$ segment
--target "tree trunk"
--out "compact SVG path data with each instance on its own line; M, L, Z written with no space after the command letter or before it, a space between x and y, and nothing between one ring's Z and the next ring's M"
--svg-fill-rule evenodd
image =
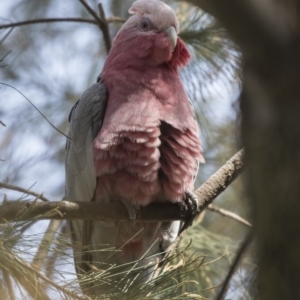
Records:
M252 208L254 228L256 238L258 271L256 279L257 283L258 299L267 300L300 299L300 258L300 137L300 90L299 5L295 0L252 1L230 0L226 1L216 0L191 0L195 4L209 3L208 8L224 25L242 50L244 62L243 68L244 84L241 97L242 125L242 134L243 142L246 148L246 164L248 168L246 179L247 194Z

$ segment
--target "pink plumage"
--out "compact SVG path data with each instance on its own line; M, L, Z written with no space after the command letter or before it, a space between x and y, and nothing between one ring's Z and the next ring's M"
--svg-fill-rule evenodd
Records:
M96 173L98 177L95 201L106 201L110 198L116 199L123 198L135 205L143 206L155 201L169 201L173 202L182 201L186 191L192 191L194 178L197 168L197 161L202 160L202 152L199 139L199 130L193 115L192 109L179 76L178 69L186 65L190 59L190 55L183 41L178 37L174 50L167 34L163 28L156 27L156 30L141 31L138 26L131 26L133 22L127 22L116 37L103 69L101 76L102 81L108 89L109 94L104 121L100 132L94 141L94 152ZM151 20L151 26L173 26L177 31L178 23L173 11L164 11L163 24L161 20L161 11L156 9L156 14L151 12L151 6L147 5L145 1L141 0L134 3L130 11L135 14L132 18L136 20L146 18Z

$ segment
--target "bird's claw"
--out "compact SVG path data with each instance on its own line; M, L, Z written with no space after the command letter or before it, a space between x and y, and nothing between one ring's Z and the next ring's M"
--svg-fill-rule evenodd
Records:
M198 204L198 199L196 195L192 192L186 192L185 195L184 201L179 202L178 204L183 213L183 215L185 219L184 223L180 231L180 233L187 228L192 225L194 219L197 214L199 205Z
M194 193L190 192L186 192L185 195L184 201L178 202L179 207L183 214L183 217L188 218L197 214L198 206L198 201L197 197Z
M139 206L135 206L128 202L129 201L123 200L122 201L122 202L126 208L127 209L131 225L135 225L137 217L139 217L139 210L140 212Z

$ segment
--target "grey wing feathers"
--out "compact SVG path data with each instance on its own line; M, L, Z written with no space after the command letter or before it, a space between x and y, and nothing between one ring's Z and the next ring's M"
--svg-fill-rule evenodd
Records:
M71 139L67 140L66 171L66 196L69 201L90 201L93 197L96 181L96 179L94 171L92 149L92 142L99 131L101 127L104 115L107 98L107 92L105 86L101 82L93 85L87 90L83 94L72 109L70 116L70 126L68 135ZM79 186L82 185L83 189Z
M66 184L65 195L67 200L72 201L91 201L93 197L96 186L96 177L94 167L94 160L92 150L92 143L101 128L105 112L107 97L107 88L101 83L96 83L84 92L72 109L69 117L70 125L68 135L70 139L67 140L66 149L67 150L65 167L66 175ZM72 236L72 240L74 247L74 252L75 256L81 252L84 222L80 220L69 221L69 225Z

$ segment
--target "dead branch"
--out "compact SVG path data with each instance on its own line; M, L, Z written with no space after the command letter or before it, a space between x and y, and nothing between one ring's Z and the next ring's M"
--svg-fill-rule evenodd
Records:
M35 192L28 189L23 188L18 186L13 185L8 183L0 182L0 188L3 188L16 191L30 195L36 197L37 199L41 199L43 201L48 202L49 200L42 195L44 194L39 194Z
M237 214L222 208L220 208L212 204L211 204L206 208L214 212L221 214L223 216L231 218L249 227L252 227L252 224L248 222L248 221L241 217Z
M111 221L129 221L128 211L122 203L73 202L69 201L43 202L15 201L13 202L7 202L0 206L0 221L21 221L30 220L53 219L74 219ZM199 208L198 212L200 213L220 194L239 176L243 170L243 164L242 160L243 154L243 149L234 156L214 174L200 187L195 192L199 201ZM137 220L150 221L163 221L186 220L185 212L181 210L177 204L167 203L155 203L144 207L140 207L140 213Z

